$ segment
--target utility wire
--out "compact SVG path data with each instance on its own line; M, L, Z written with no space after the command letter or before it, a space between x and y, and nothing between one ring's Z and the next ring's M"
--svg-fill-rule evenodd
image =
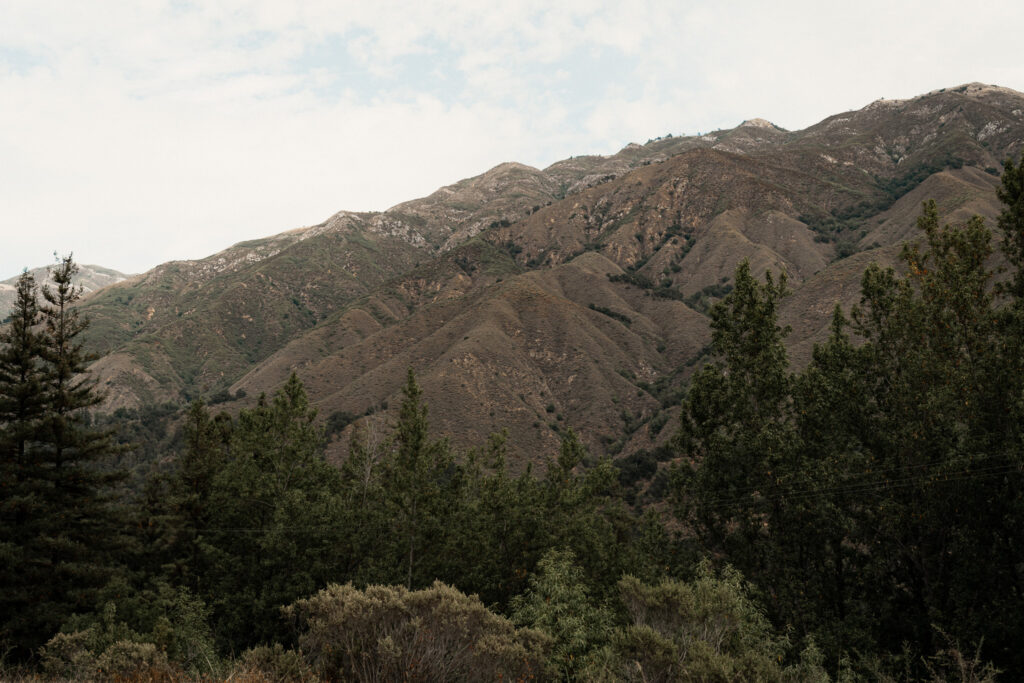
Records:
M878 479L834 486L774 490L770 488L758 498L752 498L758 489L750 489L750 494L713 499L698 505L704 509L725 509L767 504L779 501L805 501L841 495L855 495L909 488L921 483L937 484L952 483L999 476L1016 472L1024 474L1024 466L1016 464L1001 464L960 472L916 475L898 478Z

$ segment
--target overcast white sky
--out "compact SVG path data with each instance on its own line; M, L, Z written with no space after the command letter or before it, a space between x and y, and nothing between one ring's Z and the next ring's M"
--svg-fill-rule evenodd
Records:
M531 0L429 2L252 0L3 0L0 4L0 280L51 260L53 251L73 251L77 260L137 273L171 259L200 258L237 242L319 222L338 210L382 210L511 159L540 167L571 155L614 152L631 141L731 127L748 118L761 117L789 129L801 129L831 114L863 106L877 98L902 98L975 80L1024 90L1024 61L1019 54L1024 10L1022 2L795 2Z

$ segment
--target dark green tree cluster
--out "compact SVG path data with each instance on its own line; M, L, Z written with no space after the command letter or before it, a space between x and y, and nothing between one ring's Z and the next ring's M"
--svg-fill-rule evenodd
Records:
M982 655L1008 670L1024 671L1019 642L1024 629L1024 512L1021 490L1024 483L1024 377L1021 358L1022 302L1020 243L1023 238L1021 167L1008 162L1000 196L1007 206L999 221L1006 258L1016 269L1002 286L991 267L992 238L980 217L959 226L941 225L934 202L926 203L918 223L925 242L904 247L902 274L872 265L863 275L861 301L847 317L837 308L828 341L816 347L809 367L797 374L789 371L776 311L785 287L770 280L757 284L744 264L736 272L736 289L712 311L713 347L718 359L696 375L684 406L678 445L684 461L675 474L678 518L695 530L701 549L736 566L763 591L771 619L816 637L835 669L844 657L924 674L929 660L950 641L982 646Z
M103 464L115 451L110 432L91 428L87 411L103 399L84 372L93 358L84 351L82 336L87 323L78 317L74 305L82 293L71 284L77 269L69 255L50 271L54 286L42 288L43 305L38 302L38 287L27 271L17 280L15 305L8 325L0 330L0 587L0 645L14 657L24 657L44 642L73 612L91 608L97 591L111 575L119 535L110 501L110 486L119 476Z
M290 643L293 631L281 617L280 608L333 583L390 584L417 591L442 580L503 610L524 587L541 556L552 547L571 548L588 572L588 580L612 588L616 579L638 562L639 551L633 551L629 513L616 495L617 475L608 463L582 469L586 452L571 430L544 478L528 470L514 477L505 464L505 436L495 434L486 447L457 458L446 440L432 440L421 391L410 370L396 423L390 429L372 421L352 438L349 457L339 469L324 460L324 438L300 381L293 375L276 395L232 418L225 414L214 417L198 402L190 408L185 425L185 449L174 471L151 480L139 506L139 567L146 567L135 578L137 586L165 586L197 597L209 608L209 623L222 653L238 652L261 643Z

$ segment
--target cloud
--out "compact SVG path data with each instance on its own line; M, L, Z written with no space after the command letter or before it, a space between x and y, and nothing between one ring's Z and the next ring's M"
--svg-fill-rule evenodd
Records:
M56 0L7 0L0 9L0 256L0 278L48 260L52 250L74 250L81 260L137 271L172 258L198 258L238 241L318 222L338 209L382 209L511 159L542 166L569 155L613 152L626 143L664 134L706 131L759 115L793 129L882 97L903 97L976 79L1024 89L1024 70L1014 49L1024 10L1006 1L975 13L947 0L921 5L871 1L834 9L814 2L612 2L531 0L487 5L466 0L433 3L246 0L76 3Z

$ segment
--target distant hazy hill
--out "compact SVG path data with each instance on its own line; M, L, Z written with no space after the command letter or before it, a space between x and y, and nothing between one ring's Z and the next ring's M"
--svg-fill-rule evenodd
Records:
M339 212L320 225L240 244L202 260L170 263L98 293L84 305L94 321L92 343L107 356L95 366L114 409L244 389L246 402L277 387L294 369L325 416L341 411L361 416L394 405L407 366L416 368L436 427L465 445L480 443L488 432L507 426L514 435L509 445L524 459L551 451L565 426L578 427L595 451L627 452L667 439L682 383L701 358L708 340L707 307L728 291L736 263L749 258L755 273L786 271L793 291L782 312L794 362L806 362L814 342L823 338L833 306L858 301L861 272L869 262L893 263L901 243L911 237L922 200L935 198L946 221L957 221L977 213L992 219L1000 210L994 194L1003 160L1024 150L1024 94L973 83L901 101L880 101L791 133L759 119L699 137L670 137L628 146L615 155L575 157L541 170L510 162L379 214Z
M123 281L129 276L114 270L94 265L80 265L78 274L74 279L75 285L82 287L85 294L89 294L109 285ZM8 315L15 298L15 285L20 276L16 276L0 282L0 320ZM53 284L49 277L49 267L39 267L30 270L36 281L40 286Z

